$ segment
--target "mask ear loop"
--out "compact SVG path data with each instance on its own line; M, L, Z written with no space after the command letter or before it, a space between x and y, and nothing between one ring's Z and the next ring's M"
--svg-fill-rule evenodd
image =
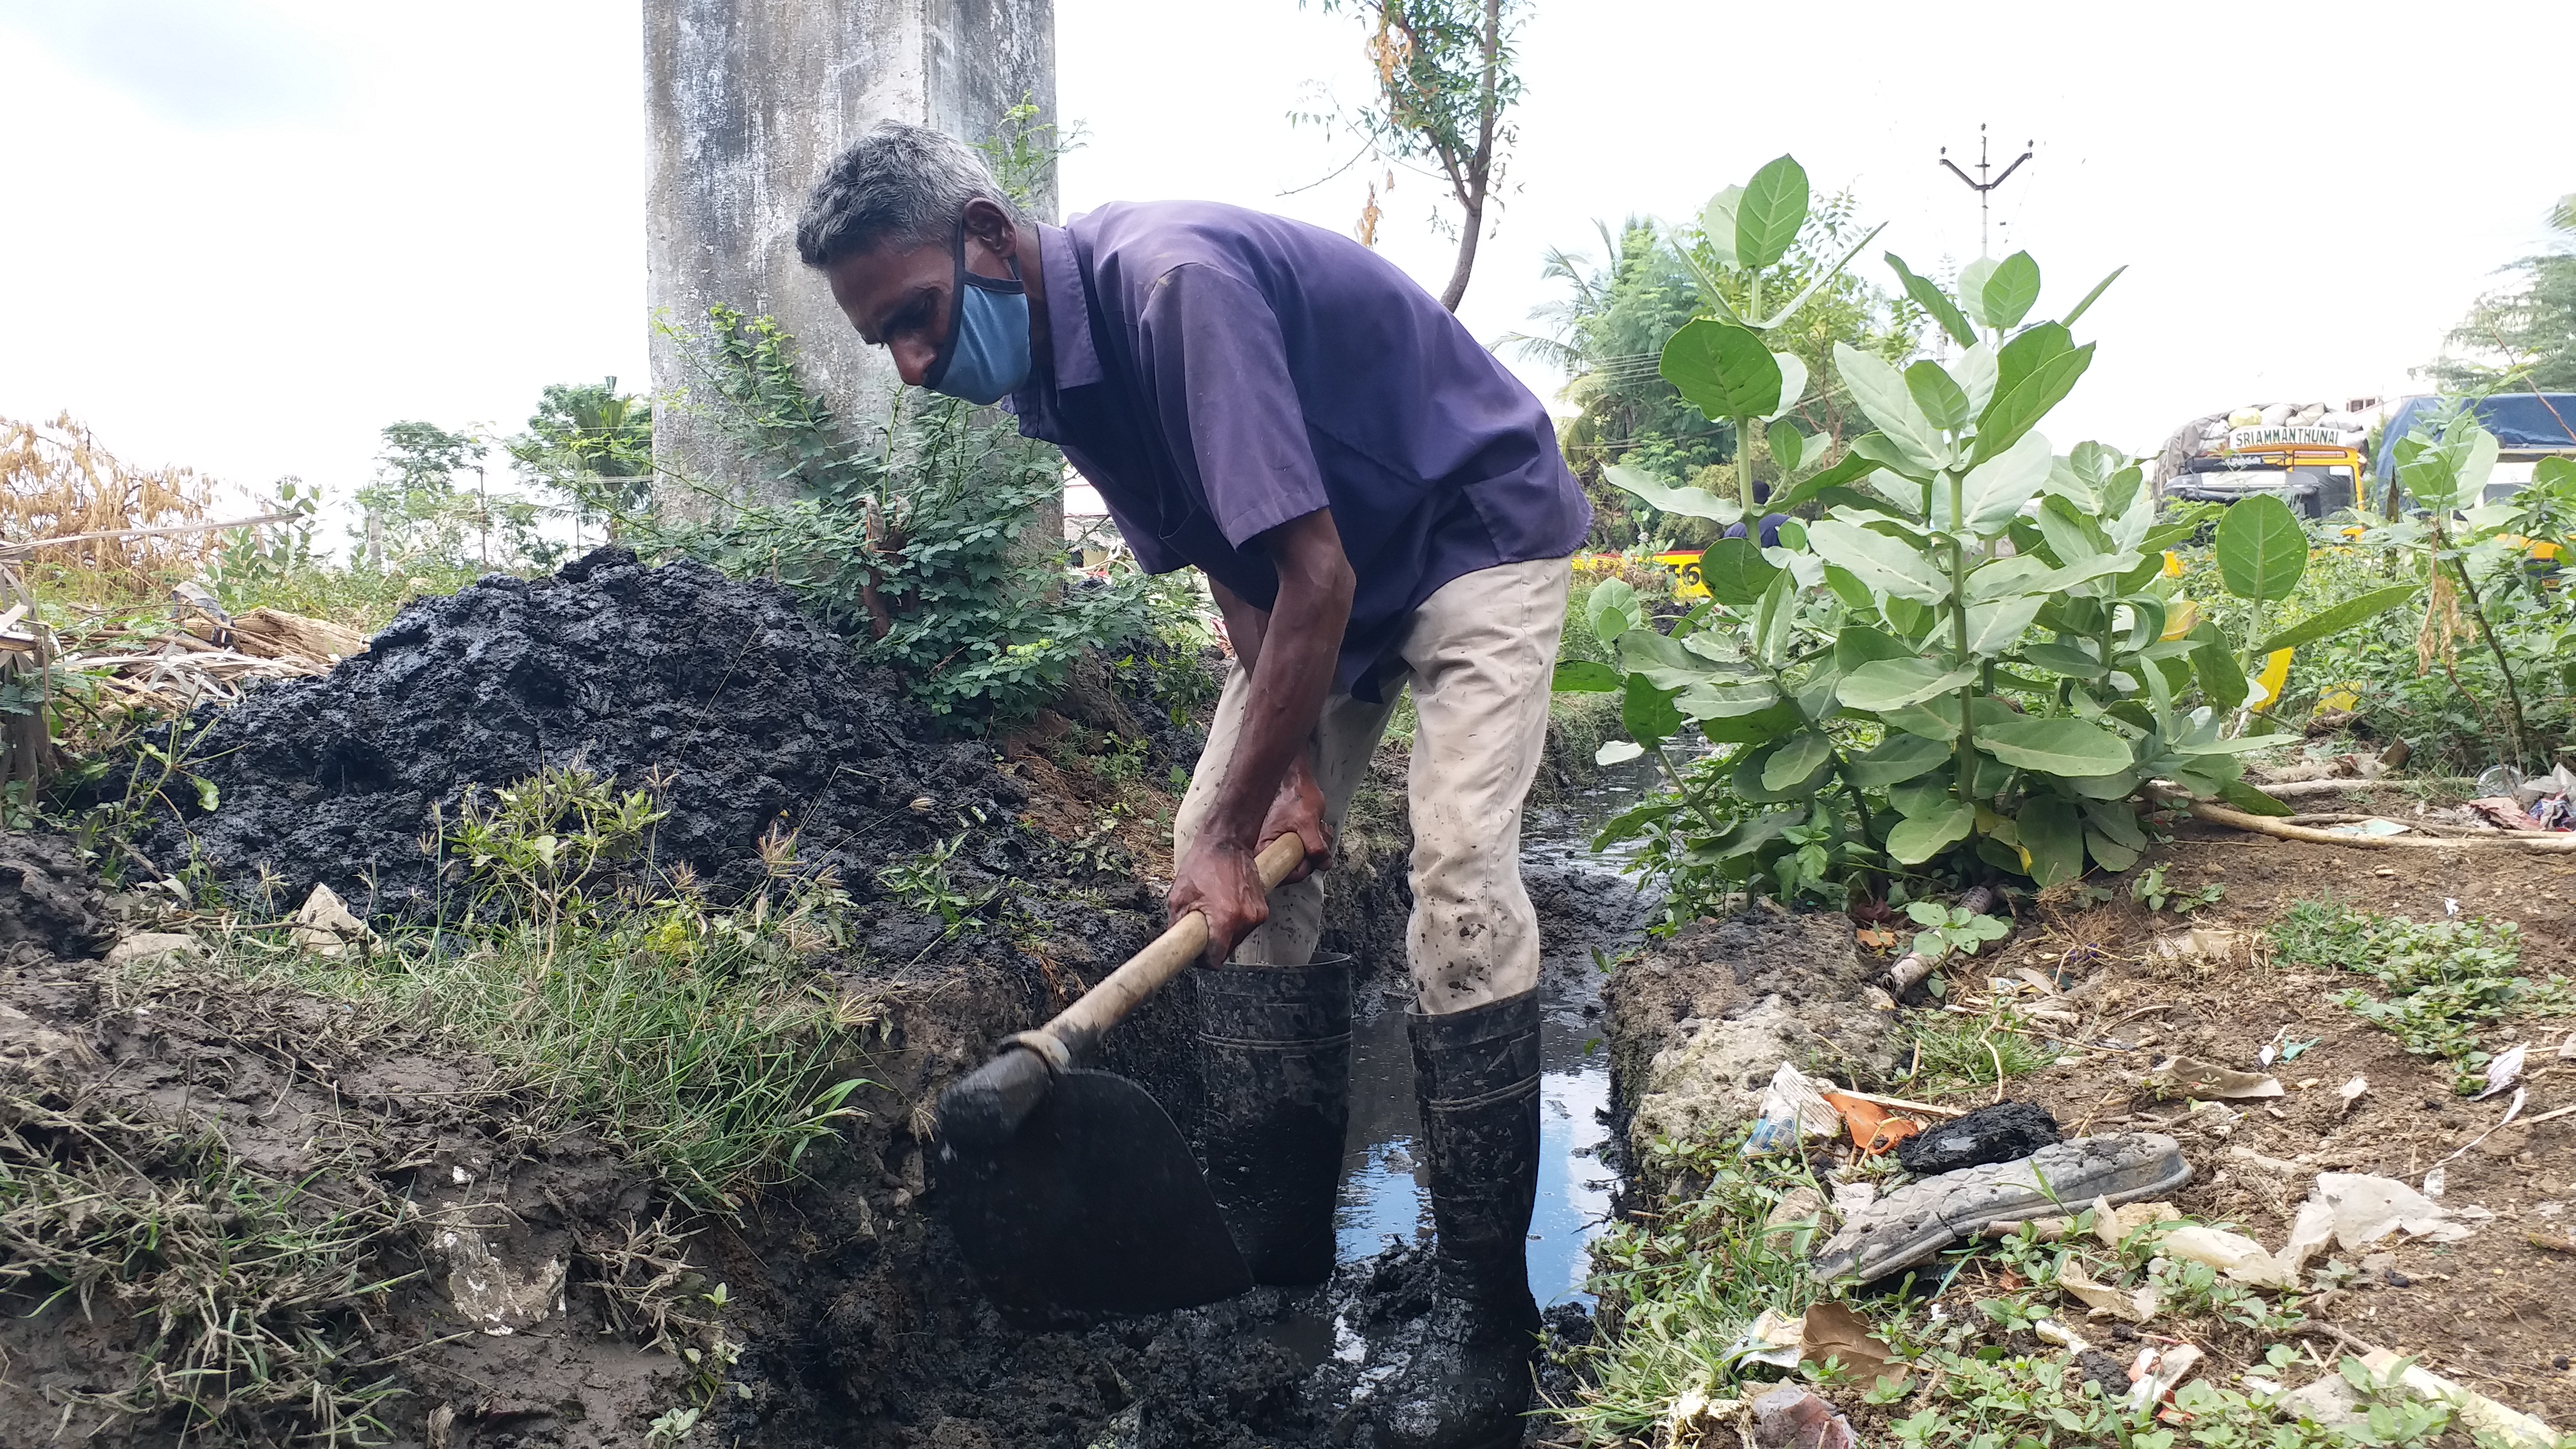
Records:
M924 386L936 390L951 365L962 333L963 293L968 286L1008 294L1025 294L1025 282L1015 256L1004 260L1012 275L1008 281L977 276L967 269L964 259L964 246L967 232L965 216L961 210L952 248L954 275L949 328L932 365L925 375Z

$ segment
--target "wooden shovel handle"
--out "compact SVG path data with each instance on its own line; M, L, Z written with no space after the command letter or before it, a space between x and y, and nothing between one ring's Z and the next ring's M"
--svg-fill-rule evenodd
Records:
M942 1133L957 1140L993 1146L1007 1140L1047 1094L1055 1074L1070 1068L1102 1035L1201 955L1207 944L1208 920L1196 910L1184 915L1150 943L1042 1027L1010 1037L993 1059L943 1093L939 1113ZM1305 857L1302 839L1293 833L1274 838L1256 857L1256 870L1265 889L1276 887Z
M1171 924L1164 932L1040 1029L1069 1046L1094 1040L1204 953L1210 924L1204 914L1194 909ZM1302 839L1293 833L1276 838L1258 854L1254 863L1265 890L1276 887L1306 857Z

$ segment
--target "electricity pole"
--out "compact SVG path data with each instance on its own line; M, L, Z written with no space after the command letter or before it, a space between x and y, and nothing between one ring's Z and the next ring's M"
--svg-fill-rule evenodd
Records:
M1947 147L1940 149L1940 163L1978 194L1980 207L1980 256L1990 255L1988 236L1989 210L1989 193L2003 183L2021 164L2033 158L2033 149L2028 149L2006 166L2002 173L1987 179L1990 166L1988 152L1987 127L1980 123L1980 157L1976 164L1977 178L1972 180L1958 165L1947 158ZM2035 148L2035 139L2026 142L2026 148Z

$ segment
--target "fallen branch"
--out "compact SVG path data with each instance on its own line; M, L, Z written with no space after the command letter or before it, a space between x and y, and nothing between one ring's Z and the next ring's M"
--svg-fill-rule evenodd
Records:
M2369 850L2414 848L2444 850L2504 848L2547 853L2576 853L2576 832L2526 833L2497 831L2491 835L2425 837L2408 835L2374 836L2347 834L2295 825L2186 797L2169 798L2167 804L2188 804L2189 813L2196 818L2237 829L2283 839Z
M2405 779L2390 777L2365 778L2351 777L2290 781L2271 784L2248 782L2254 788L2275 799L2285 800L2299 797L2376 789L2431 785L2464 787L2475 783L2466 777L2420 778Z

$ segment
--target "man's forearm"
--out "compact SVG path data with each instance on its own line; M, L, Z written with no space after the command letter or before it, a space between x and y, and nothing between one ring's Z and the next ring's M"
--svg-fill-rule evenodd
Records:
M1237 654L1248 674L1246 710L1208 825L1220 838L1249 849L1290 764L1304 752L1332 682L1351 603L1353 578L1328 512L1282 524L1271 550L1279 578L1279 590L1267 617L1247 607L1244 612L1255 617L1254 638L1236 637ZM1242 629L1234 609L1227 610L1230 634Z

